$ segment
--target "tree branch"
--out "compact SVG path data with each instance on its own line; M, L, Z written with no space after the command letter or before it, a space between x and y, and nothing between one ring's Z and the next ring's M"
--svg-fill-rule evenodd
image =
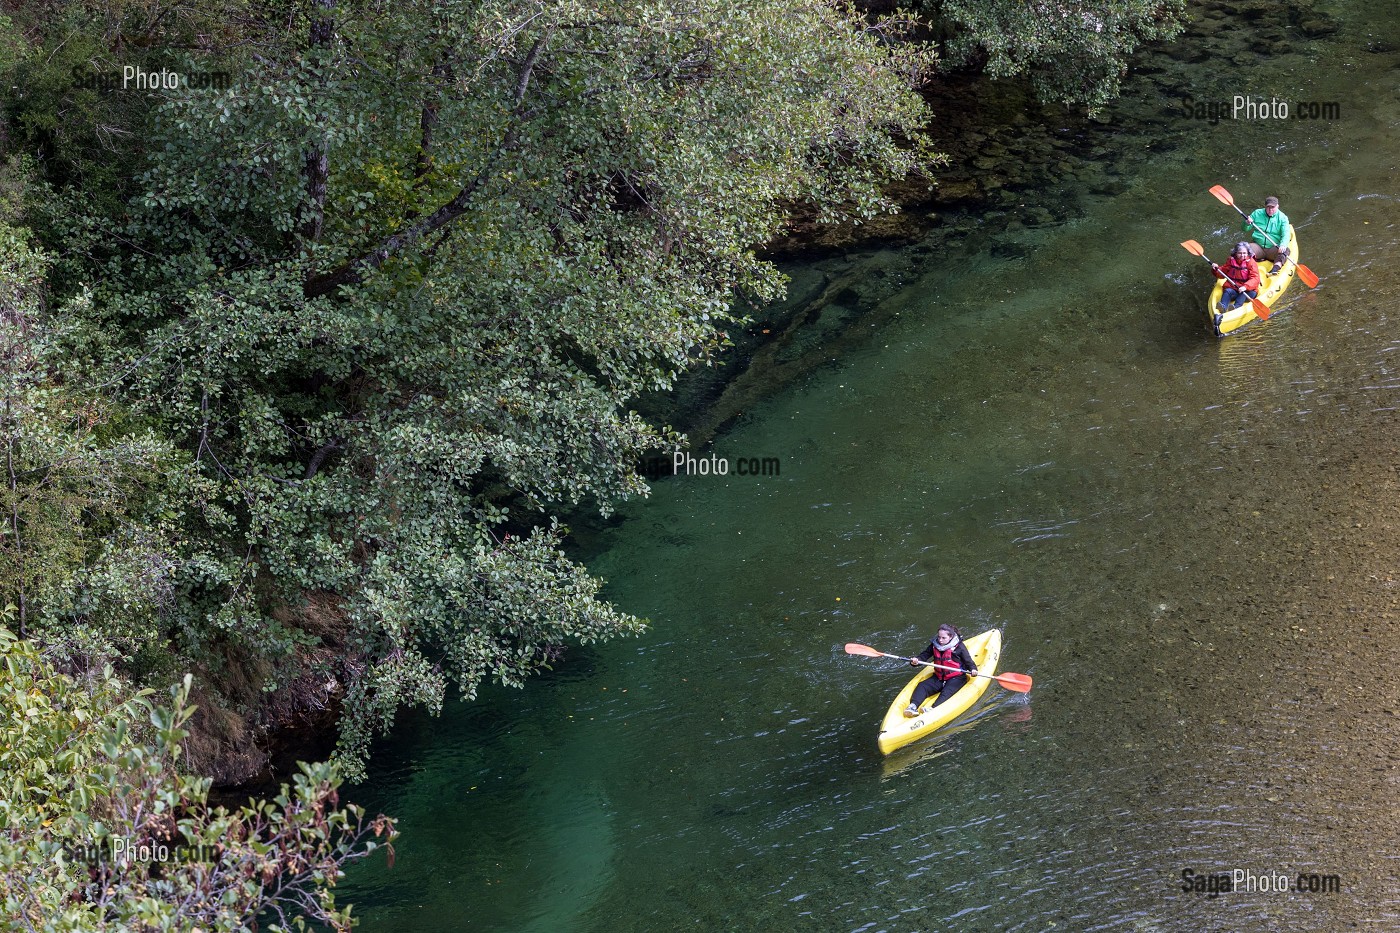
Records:
M342 438L335 438L322 446L315 452L306 469L303 481L308 481L316 475L327 456L339 446Z
M305 156L303 172L306 179L306 189L309 206L298 232L305 242L319 239L324 223L329 171L325 137L319 140L313 140ZM313 0L323 13L311 22L309 46L310 50L324 50L330 47L335 31L335 22L331 15L337 0ZM324 86L324 75L319 80Z
M438 87L443 83L452 80L452 67L444 60L439 60L432 69L433 83L424 99L422 110L420 114L420 145L415 159L414 180L414 188L420 187L434 166L432 153L434 132L439 119Z
M449 201L416 224L384 240L378 247L331 272L309 279L302 290L308 299L323 296L342 286L360 283L367 273L379 269L393 256L455 220L466 212L472 199L488 182L499 159L517 144L521 127L539 111L523 109L523 104L538 59L553 35L554 28L550 27L534 44L523 62L515 90L511 125L475 177Z

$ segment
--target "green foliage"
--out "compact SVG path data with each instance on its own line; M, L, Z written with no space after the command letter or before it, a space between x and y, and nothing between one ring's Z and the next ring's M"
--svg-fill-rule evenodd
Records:
M193 708L188 703L190 679L170 691L170 706L152 704L150 689L130 694L109 669L80 681L59 673L31 646L0 626L0 856L0 908L8 929L39 931L168 930L240 933L257 927L259 916L272 921L271 929L306 929L305 920L350 930L349 910L336 907L332 890L346 864L394 842L394 822L382 816L367 822L359 808L338 805L339 774L332 765L302 765L300 773L272 800L253 800L236 812L207 806L208 781L178 774L175 769Z
M1024 77L1029 79L1041 99L1096 111L1117 95L1131 55L1143 43L1171 40L1184 29L1184 0L1048 0L1028 3L1024 0L925 0L924 6L951 35L943 55L946 62L954 66L980 64L992 78Z
M151 92L120 86L124 65L154 72L166 67L185 68L193 61L186 50L205 48L228 32L244 5L241 0L205 0L198 4L171 3L164 0L47 0L9 6L14 12L0 16L0 69L7 91L0 103L4 111L9 147L42 161L50 183L81 188L88 204L117 211L133 180L130 170L141 149L156 96Z
M112 599L100 600L106 606L121 605L125 638L110 632L106 644L135 643L148 636L150 629L131 631L137 604L159 590L160 559L148 542L153 529L135 527L130 519L143 510L141 501L168 457L168 449L149 433L113 431L109 405L98 396L65 386L59 373L59 340L65 324L45 316L44 295L47 258L24 232L0 222L0 599L17 604L21 633L34 615L76 608L85 598L104 588Z
M778 231L792 202L816 202L830 218L861 218L888 208L881 185L918 167L930 153L911 143L925 114L910 85L928 63L925 52L890 40L902 24L866 22L815 0L631 3L411 0L390 5L359 1L247 7L199 66L230 70L232 87L154 95L120 189L134 192L117 211L56 192L44 219L57 251L68 385L101 388L129 437L140 425L180 451L164 463L169 481L133 529L152 545L160 592L128 593L131 603L158 606L162 640L198 669L216 673L237 657L277 666L264 690L298 673L296 660L319 642L324 673L346 688L341 759L353 770L373 733L407 703L437 708L453 683L469 698L484 677L515 685L546 664L551 645L636 632L642 623L599 598L600 583L564 555L563 510L580 506L607 510L647 489L634 467L644 454L683 442L628 410L638 392L669 387L684 368L709 363L726 342L734 295L775 296L782 277L751 251ZM117 604L86 576L72 606L52 604L44 631L89 631L100 641L118 623L87 607Z

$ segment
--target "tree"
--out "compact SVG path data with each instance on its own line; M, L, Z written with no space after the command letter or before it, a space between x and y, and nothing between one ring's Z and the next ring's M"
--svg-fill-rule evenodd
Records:
M170 706L153 705L150 689L132 693L106 671L79 681L57 672L33 646L0 627L0 824L0 905L9 931L175 930L239 933L256 927L260 917L273 920L273 930L304 929L306 920L349 931L349 910L337 908L332 890L345 865L387 844L392 864L393 821L382 816L367 821L359 808L338 805L339 774L329 765L306 765L273 801L254 801L234 812L207 806L208 780L179 775L175 770L192 707L188 706L189 678L172 690Z
M140 526L141 500L170 453L149 431L122 431L114 425L111 406L96 394L67 387L59 373L64 322L48 317L44 300L47 257L33 246L26 230L0 222L0 597L17 605L17 630L24 636L32 618L66 610L79 613L103 611L90 606L84 610L80 588L90 596L102 591L129 616L162 589L163 568L158 550L148 545L154 529ZM135 644L142 637L125 625L114 625L105 642Z
M893 40L903 21L869 22L815 0L632 3L315 0L231 9L228 43L180 67L229 69L233 86L152 94L119 209L95 212L76 196L44 223L63 255L53 274L78 325L66 333L70 380L112 393L115 404L177 448L184 459L163 506L178 531L166 551L175 598L165 605L160 632L176 656L213 673L244 657L272 666L264 690L297 675L312 654L346 693L340 758L353 770L370 736L407 703L436 708L453 682L470 698L484 677L515 685L549 662L548 646L636 632L642 623L599 598L600 582L563 554L565 509L608 509L647 490L634 467L644 454L683 442L672 430L647 424L628 407L640 391L667 388L686 367L707 364L725 344L734 296L775 297L782 277L751 251L781 228L790 203L815 202L829 218L862 218L890 207L880 189L930 156L915 139L925 112L913 91L928 54Z
M1027 77L1041 99L1097 111L1118 95L1129 57L1143 43L1171 40L1184 29L1184 0L1030 0L924 0L924 6L948 35L943 52L944 63L954 67L978 65L994 78Z

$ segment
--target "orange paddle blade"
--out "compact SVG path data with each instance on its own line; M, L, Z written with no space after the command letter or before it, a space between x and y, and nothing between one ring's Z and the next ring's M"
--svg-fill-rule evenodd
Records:
M1232 196L1222 185L1217 185L1210 188L1209 192L1222 202L1233 207L1235 204Z
M885 657L884 653L864 645L855 643L846 643L845 650L847 654L871 657Z
M1295 263L1299 278L1310 288L1316 288L1319 282L1319 277L1308 268L1300 263Z
M1251 300L1254 313L1262 320L1267 320L1272 312L1262 300L1256 298Z
M1180 243L1186 250L1197 256L1204 256L1204 249L1199 242L1192 240L1188 240Z
M1024 693L1029 691L1032 686L1032 678L1027 675L1016 673L1003 673L1005 674L994 675L994 679L1003 687L1012 691Z

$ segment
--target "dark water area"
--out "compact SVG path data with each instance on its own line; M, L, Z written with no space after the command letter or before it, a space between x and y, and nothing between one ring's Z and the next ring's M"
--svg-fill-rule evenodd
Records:
M1124 100L1123 107L1163 111L1161 122L1123 125L1136 156L1098 142L1118 192L1073 172L1065 192L1023 192L1055 220L929 246L933 239L791 267L795 288L817 298L849 292L850 318L772 344L722 400L707 455L780 458L779 476L680 476L660 482L617 523L584 530L579 547L618 605L653 620L642 638L574 649L559 670L518 691L495 689L434 719L412 717L380 748L355 801L402 818L397 866L365 865L342 888L368 931L944 930L1400 930L1400 686L1392 671L1400 644L1400 250L1400 55L1384 38L1400 34L1400 11L1342 2L1315 6L1338 29L1309 37L1291 20L1261 54L1226 73L1214 64L1225 41L1173 64L1201 97L1236 85L1254 96L1339 104L1336 120L1186 120L1176 99ZM1029 696L994 689L958 727L886 757L874 745L882 711L910 672L898 663L846 656L845 641L912 653L940 622L1004 630L1003 668L1036 678ZM1220 341L1205 329L1206 269L1177 244L1192 237L1220 256L1238 236L1238 218L1205 192L1219 182L1248 207L1275 193L1298 229L1301 259L1324 279L1314 292L1295 282L1269 321ZM1186 871L1332 883L1337 891L1183 891Z

